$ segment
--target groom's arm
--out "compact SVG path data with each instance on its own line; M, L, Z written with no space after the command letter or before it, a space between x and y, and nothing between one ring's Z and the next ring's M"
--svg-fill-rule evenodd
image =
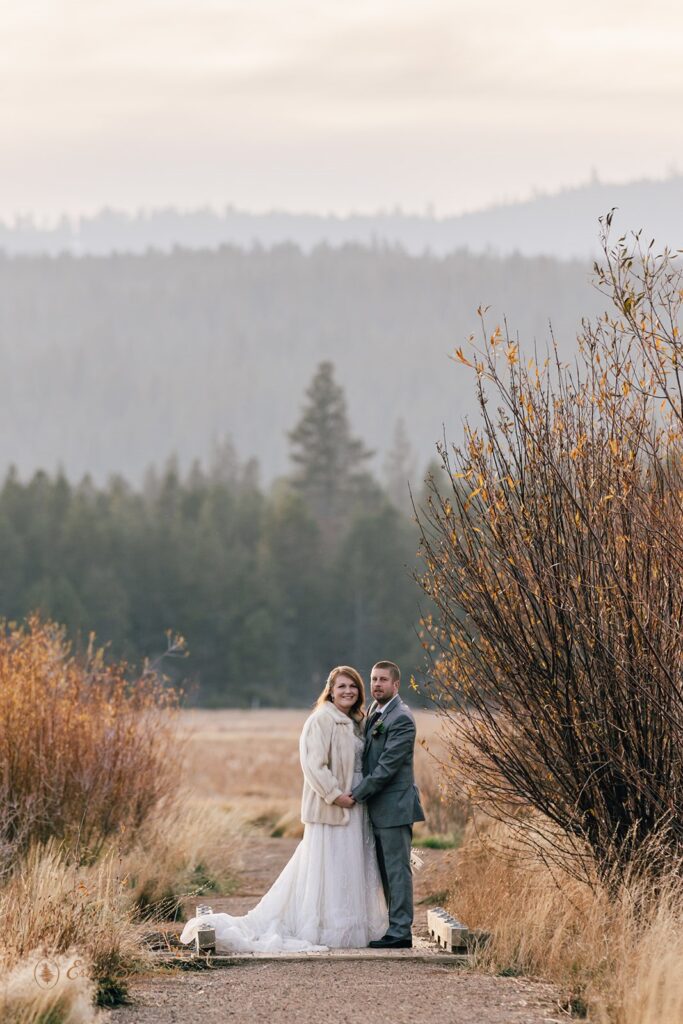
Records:
M363 802L382 790L391 780L411 753L414 746L416 734L416 727L414 723L408 716L404 715L397 720L387 731L385 745L377 764L372 772L364 778L357 786L352 789L352 795L357 802Z

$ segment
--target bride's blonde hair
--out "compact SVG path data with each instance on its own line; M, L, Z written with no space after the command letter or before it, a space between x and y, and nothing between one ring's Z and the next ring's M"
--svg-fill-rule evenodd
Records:
M348 714L359 722L364 717L365 693L364 683L360 674L355 668L343 665L333 668L329 674L325 685L316 702L316 708L332 701L332 692L334 684L338 676L344 675L350 678L356 685L358 689L358 698Z

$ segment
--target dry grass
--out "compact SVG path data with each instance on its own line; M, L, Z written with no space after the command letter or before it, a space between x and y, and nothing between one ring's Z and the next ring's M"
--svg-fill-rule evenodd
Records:
M0 919L3 927L0 963L7 1018L12 1020L49 1022L91 1020L84 1008L92 991L102 1006L125 1000L127 974L150 963L138 922L140 915L162 917L188 892L199 893L210 887L226 888L234 877L239 844L236 820L211 802L198 800L182 789L174 717L176 695L162 687L152 673L130 683L122 666L107 666L100 651L90 650L84 659L73 658L60 628L33 617L24 628L4 627L0 631ZM80 950L87 979L61 993L57 985L51 997L25 988L34 957L58 958Z
M588 1013L595 1024L679 1024L683 1017L683 880L675 869L656 888L643 879L630 879L611 895L597 882L592 887L520 854L508 832L496 825L488 833L470 836L460 852L458 875L450 900L451 910L471 927L490 933L490 941L477 955L478 964L496 971L540 975L557 983L566 994L566 1008Z
M228 710L189 710L180 712L178 721L182 758L182 774L185 781L198 795L239 816L246 826L264 827L271 832L277 821L287 815L297 816L301 790L301 774L298 749L299 734L307 713L296 710L256 710L250 711Z
M309 710L186 710L179 713L178 720L183 756L182 774L185 780L200 795L239 816L246 826L261 828L272 834L298 837L304 833L299 817L302 780L299 758L299 736ZM435 714L417 710L418 743L416 750L416 779L425 800L428 824L415 832L449 833L461 825L461 807L454 807L442 793L437 780L438 767L432 755L441 756L442 748Z
M212 890L226 894L234 885L241 863L243 844L241 820L215 802L198 798L187 792L181 792L174 799L163 801L148 818L136 834L134 845L120 858L120 871L125 876L127 892L138 912L147 919L164 920L177 917L183 897Z
M100 1005L114 1005L126 1000L128 975L152 964L143 942L140 916L159 921L173 917L183 897L213 889L227 890L234 881L242 843L238 821L215 804L180 791L175 799L161 800L135 832L119 834L116 842L108 843L95 864L78 864L68 843L53 837L43 843L34 843L16 864L0 893L0 919L3 925L0 968L12 973L0 985L10 993L7 998L17 1021L84 1022L92 1019L83 1012L84 994L91 993ZM73 989L56 986L51 998L24 984L30 973L28 966L41 956L55 961L78 948L86 980ZM53 1016L39 1016L49 1011Z
M53 836L64 838L78 859L95 861L108 838L121 829L136 830L162 797L174 789L172 725L168 712L175 699L150 676L131 683L125 679L123 667L105 666L101 652L92 651L82 662L72 657L62 629L33 617L26 627L0 628L0 878L11 869L13 861L35 841L44 841Z
M84 665L72 658L59 628L33 620L26 629L6 631L0 639L0 775L2 853L0 903L3 937L0 953L0 990L5 996L5 1019L24 1024L85 1024L92 1019L92 999L105 1006L126 999L126 976L151 962L141 942L140 918L162 920L174 915L183 896L213 889L229 891L239 867L245 831L259 826L274 834L300 834L301 776L297 741L308 711L185 711L170 715L173 705L148 678L132 687L118 670L106 668L100 656L93 653ZM39 957L82 959L83 978L66 989L61 982L47 993L34 983L33 968ZM429 754L419 746L416 761L419 780L441 830L446 819ZM417 713L421 739L436 745L434 715Z
M416 845L439 847L450 847L459 846L464 839L466 826L470 813L470 805L468 800L445 766L432 755L423 752L416 760L416 777L426 818L426 825L416 828ZM437 748L439 759L441 756L441 741L438 737L429 745L433 750Z
M3 943L0 952L0 965L10 971L37 954L53 959L77 947L82 952L90 978L96 984L98 1001L103 1004L115 1003L125 997L125 977L150 961L139 943L130 897L114 854L104 855L96 865L79 867L69 857L64 845L53 838L31 848L0 893L0 918L3 924Z
M82 970L83 958L77 950L70 950L64 954L51 959L47 967L55 980L50 980L49 987L42 987L37 980L43 958L38 954L32 955L11 971L0 977L0 1019L5 1024L91 1024L102 1017L94 1007L94 986Z

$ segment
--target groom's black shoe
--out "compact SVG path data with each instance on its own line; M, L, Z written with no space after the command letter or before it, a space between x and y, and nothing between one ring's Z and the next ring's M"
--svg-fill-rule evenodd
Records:
M368 943L368 948L373 948L377 949L386 948L412 948L412 939L411 937L403 939L394 938L387 936L385 936L378 940L373 940Z

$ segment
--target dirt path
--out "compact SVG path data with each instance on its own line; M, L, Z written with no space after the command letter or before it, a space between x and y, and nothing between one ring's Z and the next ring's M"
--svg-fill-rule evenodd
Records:
M253 962L195 973L183 971L138 977L130 985L133 1004L107 1013L110 1024L174 1024L240 1022L247 1024L397 1024L547 1024L562 1019L552 987L538 982L476 974L455 963L410 961L401 950L388 961L334 962L320 958L306 962ZM242 914L255 904L290 857L298 840L253 838L238 892L230 897L210 897L213 910ZM424 868L415 874L416 935L426 938L426 911L438 901L440 881L447 876L455 854L451 851L423 850Z

